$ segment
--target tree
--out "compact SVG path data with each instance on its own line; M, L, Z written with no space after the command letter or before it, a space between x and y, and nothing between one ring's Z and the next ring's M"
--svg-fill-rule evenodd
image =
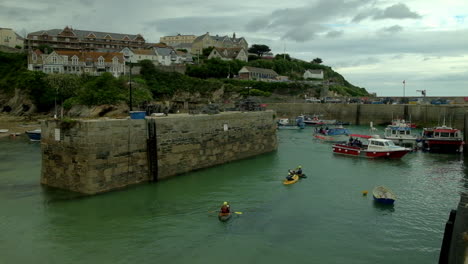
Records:
M266 53L271 51L271 50L267 45L259 44L253 44L248 50L249 53L253 53L259 55L257 56L261 57Z
M277 54L275 57L275 59L287 59L285 60L291 61L291 58L289 54Z
M209 46L211 47L204 48L202 51L203 56L207 57L209 56L211 52L214 48L213 46Z
M323 62L321 58L316 58L312 60L312 63L319 64L321 64Z

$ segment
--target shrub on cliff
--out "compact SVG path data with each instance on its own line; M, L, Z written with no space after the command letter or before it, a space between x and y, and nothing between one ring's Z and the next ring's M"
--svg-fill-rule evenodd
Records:
M77 92L77 96L78 100L81 104L88 105L114 104L124 100L126 98L125 94L127 90L123 80L114 78L111 74L106 72L90 81L84 84L82 88Z

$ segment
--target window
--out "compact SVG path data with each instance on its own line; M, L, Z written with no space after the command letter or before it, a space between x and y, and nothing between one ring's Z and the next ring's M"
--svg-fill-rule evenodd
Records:
M69 38L65 38L65 41L68 42L71 40Z
M32 53L32 58L33 62L36 62L37 60L37 54L36 53Z
M73 65L77 65L78 63L78 57L74 56L73 58L72 56L72 63Z
M33 39L36 40L39 38L37 36L33 36Z
M52 37L53 41L57 41L57 37L53 37L53 39Z
M53 64L57 64L57 60L58 61L56 56L53 56L52 58L52 62Z
M99 57L98 62L99 65L104 65L104 61L103 57Z

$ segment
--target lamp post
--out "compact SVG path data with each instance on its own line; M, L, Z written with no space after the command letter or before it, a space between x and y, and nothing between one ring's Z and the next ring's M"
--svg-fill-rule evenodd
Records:
M132 83L131 79L132 71L132 65L133 67L132 63L130 63L129 80L129 102L130 100L129 105L130 111L133 111L132 106Z
M132 81L131 83L132 66L133 66L130 60L130 55L128 54L129 55L124 55L124 65L126 65L128 60L129 64L130 71L129 69L129 110L132 111L133 111L132 104Z
M250 89L252 89L252 87L245 87L248 91L248 97L250 97Z

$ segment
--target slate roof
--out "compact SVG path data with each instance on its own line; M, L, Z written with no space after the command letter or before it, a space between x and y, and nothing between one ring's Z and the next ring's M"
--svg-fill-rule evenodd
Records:
M64 56L68 56L69 59L76 55L79 59L79 61L90 61L97 62L99 57L103 57L105 62L109 62L110 63L114 57L118 58L120 63L123 63L124 59L122 53L116 52L90 52L68 51L54 51L59 55Z
M239 38L233 38L226 35L224 36L217 36L219 35L214 36L210 36L208 32L204 34L195 38L194 42L201 40L207 36L216 41L231 41L237 43L241 41L242 39L246 40L243 37Z
M161 56L168 56L172 54L170 53L174 50L172 48L166 47L157 47L155 48L157 53Z
M306 70L306 73L308 71L309 72L313 74L319 74L323 73L323 70L313 70L310 69Z
M131 40L135 40L138 36L144 39L140 34L133 35L135 34L127 34L115 33L103 32L95 31L83 30L69 29L80 39L85 39L88 35L93 34L98 38L103 39L108 35L113 39L118 40L123 40L127 35ZM33 32L28 34L28 39L30 37L29 36L40 35L46 34L50 36L58 36L61 32L65 30L66 29L52 29L48 30L44 30Z
M249 72L254 72L258 73L274 75L276 76L278 75L274 70L270 69L260 68L248 66L244 66L240 71L241 73L242 69L246 69Z
M235 59L239 53L244 49L242 48L221 48L215 47L214 50L216 50L221 57ZM227 54L224 53L227 52Z

